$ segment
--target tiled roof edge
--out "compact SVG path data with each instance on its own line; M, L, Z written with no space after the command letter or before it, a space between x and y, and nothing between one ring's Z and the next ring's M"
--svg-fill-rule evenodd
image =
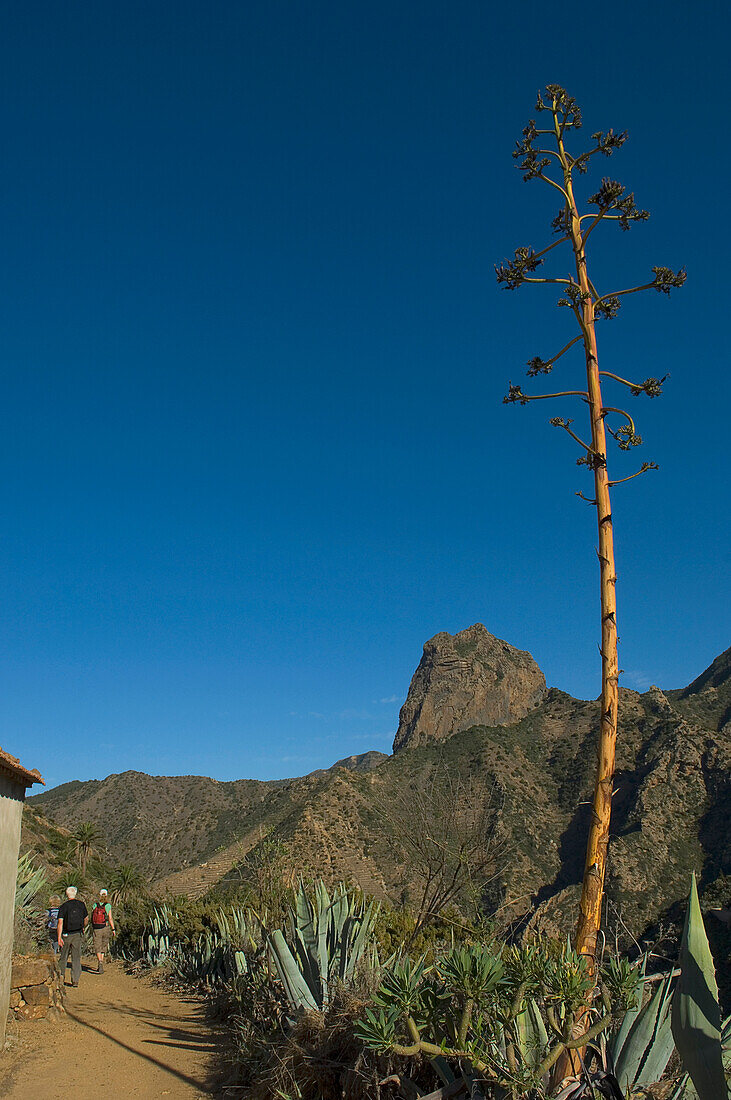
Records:
M14 779L27 787L31 787L34 783L39 783L45 786L45 782L37 769L30 770L21 765L19 760L0 748L0 772L8 774Z

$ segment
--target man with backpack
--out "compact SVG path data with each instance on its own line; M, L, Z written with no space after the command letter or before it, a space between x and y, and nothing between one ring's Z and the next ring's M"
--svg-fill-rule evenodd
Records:
M69 886L66 890L67 899L58 909L57 942L60 949L59 963L61 974L65 975L66 967L69 953L71 954L72 986L78 987L81 970L81 946L82 934L88 922L88 912L84 902L77 898L77 887Z
M93 948L96 954L98 962L97 973L104 973L103 961L105 952L109 949L110 934L116 934L111 908L111 904L108 900L108 893L107 889L101 889L98 901L92 911L91 918L93 941Z

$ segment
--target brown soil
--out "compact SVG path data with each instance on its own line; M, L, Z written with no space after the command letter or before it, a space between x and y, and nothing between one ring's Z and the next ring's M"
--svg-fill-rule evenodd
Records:
M104 974L98 976L85 961L79 987L66 989L66 1013L61 1018L14 1024L9 1021L10 1050L0 1056L0 1096L15 1100L34 1100L76 1093L92 1095L100 1091L111 1100L123 1097L189 1099L215 1096L217 1036L205 1021L202 1003L191 997L177 995L145 978L131 977L119 963L107 963Z

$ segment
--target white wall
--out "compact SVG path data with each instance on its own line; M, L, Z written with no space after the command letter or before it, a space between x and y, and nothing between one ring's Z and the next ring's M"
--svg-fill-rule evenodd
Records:
M4 1046L7 1014L9 1006L14 923L14 906L18 856L20 840L22 812L25 795L25 787L0 774L0 1052Z

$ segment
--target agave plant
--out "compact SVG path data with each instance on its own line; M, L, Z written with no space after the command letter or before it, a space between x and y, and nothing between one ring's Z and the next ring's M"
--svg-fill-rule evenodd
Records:
M141 947L142 956L150 966L157 967L171 960L176 955L179 945L172 942L170 932L171 924L177 920L177 915L166 903L155 908L142 934Z
M33 858L28 852L19 857L17 866L15 900L15 911L30 907L39 893L43 890L47 882L46 873L43 867L35 864Z
M178 945L172 960L175 972L181 977L190 981L200 981L209 986L220 986L231 982L234 978L246 975L250 972L246 954L242 949L236 949L230 943L225 943L215 931L206 929L198 938L194 944L190 946Z
M279 928L268 936L267 943L292 1010L318 1010L328 1007L333 982L349 983L352 979L356 968L370 942L379 908L373 900L369 903L354 896L342 882L331 896L321 880L315 883L312 898L301 882L296 894L294 906L290 910L285 933Z
M188 980L202 981L207 985L223 985L250 973L250 966L246 951L255 952L257 945L254 930L254 919L244 907L233 907L227 910L220 907L213 917L213 927L204 930L192 946L180 946L174 961L175 970L182 977Z
M669 972L659 983L657 989L646 1004L628 1009L612 1044L611 1053L617 1079L622 1087L628 1089L633 1086L645 1086L659 1081L664 1073L674 1048L673 1038L670 1023L670 1014L673 973Z
M699 1100L726 1100L729 1094L724 1067L720 1010L714 964L704 927L695 878L693 874L679 959L680 974L672 1005L672 1033L685 1071ZM686 1096L693 1096L686 1086Z
M254 930L254 920L245 908L235 907L227 910L220 908L213 916L213 927L207 928L191 943L174 939L170 929L178 922L178 914L164 903L155 909L145 928L142 939L142 957L153 967L169 964L180 977L189 981L200 981L208 985L222 985L251 972L247 953L253 953L257 946Z
M722 1059L725 1073L728 1078L731 1073L731 1014L724 1020L721 1031L721 1037ZM688 1073L685 1073L675 1089L668 1100L699 1100L699 1096Z

